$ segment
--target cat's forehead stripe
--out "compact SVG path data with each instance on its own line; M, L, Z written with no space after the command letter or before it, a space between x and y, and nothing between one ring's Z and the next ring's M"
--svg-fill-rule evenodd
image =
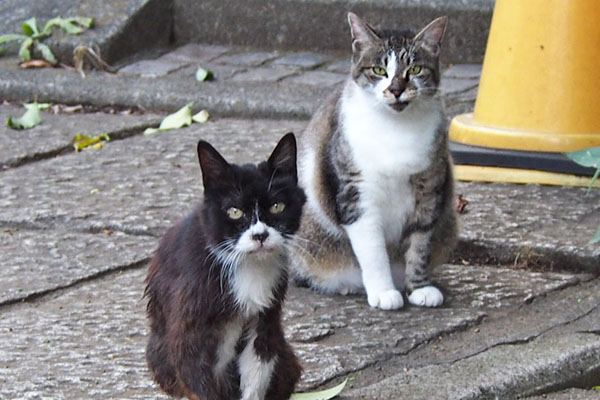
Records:
M388 57L388 62L386 66L387 74L388 72L388 77L392 77L396 75L398 67L397 57L395 52L393 50L389 52Z

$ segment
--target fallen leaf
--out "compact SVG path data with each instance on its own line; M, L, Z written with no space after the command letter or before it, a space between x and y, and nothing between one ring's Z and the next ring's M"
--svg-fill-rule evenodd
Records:
M54 66L46 60L29 60L31 61L22 62L19 66L24 69L41 68L49 68Z
M195 122L199 123L203 123L207 122L210 117L210 113L205 109L204 109L192 116L192 120Z
M41 114L40 110L46 109L50 107L50 104L42 103L32 103L28 104L23 104L27 111L19 118L15 118L9 117L7 122L7 126L13 129L21 130L33 128L41 123Z
M212 71L199 67L196 73L196 80L200 82L205 81L209 81L214 79L214 75Z
M465 214L469 211L466 208L469 203L467 199L461 194L459 194L456 200L455 206L455 210L460 214Z
M104 142L110 141L109 135L105 134L101 134L96 136L92 136L80 134L77 134L72 142L74 147L75 151L78 152L86 148L91 146L97 149L102 148Z
M588 188L587 194L589 194L596 181L600 175L600 146L577 151L564 153L564 155L576 163L585 167L597 168Z
M144 135L150 135L162 131L174 129L178 129L192 124L192 110L193 102L190 102L180 109L174 113L167 116L161 123L158 128L149 128L144 131Z
M348 381L347 377L342 383L332 388L320 391L312 392L300 393L296 393L291 396L290 400L328 400L333 398L340 394L344 388Z

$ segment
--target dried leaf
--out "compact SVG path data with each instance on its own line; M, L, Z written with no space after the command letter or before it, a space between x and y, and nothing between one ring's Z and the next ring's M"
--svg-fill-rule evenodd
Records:
M296 393L291 396L290 400L328 400L333 398L340 394L344 388L347 383L348 379L347 377L342 383L332 388L326 390L313 392L300 393Z
M461 194L459 194L456 200L455 206L455 210L460 214L465 214L469 211L465 209L469 203L467 199Z
M31 61L21 62L20 67L25 69L40 68L50 68L54 66L47 61L43 60L29 60Z
M101 134L96 136L92 136L80 134L77 134L73 140L73 145L76 152L78 152L86 148L91 146L97 149L102 148L104 142L110 141L109 135L105 134Z
M93 48L88 46L78 45L74 51L74 67L84 78L85 76L84 70L87 65L90 69L93 68L99 71L104 71L112 73L116 73L116 70L102 59L100 50L97 45Z

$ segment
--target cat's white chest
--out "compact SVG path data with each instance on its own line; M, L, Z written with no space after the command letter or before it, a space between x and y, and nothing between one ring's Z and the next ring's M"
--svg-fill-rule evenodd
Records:
M375 215L382 225L386 241L390 243L399 239L407 216L414 211L415 201L409 181L411 175L424 171L430 165L433 142L438 131L442 116L436 103L418 105L396 114L373 104L358 90L354 90L342 103L341 114L343 131L352 151L352 158L361 175L359 186L360 196L363 208L369 215Z
M353 95L343 100L341 111L343 132L351 147L357 167L364 173L371 176L396 174L403 175L411 175L425 170L430 164L430 154L435 136L441 121L441 114L436 103L412 105L401 113L396 113L386 109L379 105L373 105L360 91L355 90Z
M232 287L234 296L237 303L241 310L248 316L254 315L271 306L274 299L273 292L281 276L285 267L285 255L276 253L268 257L262 258L248 257L246 261L240 264L237 268L232 280Z

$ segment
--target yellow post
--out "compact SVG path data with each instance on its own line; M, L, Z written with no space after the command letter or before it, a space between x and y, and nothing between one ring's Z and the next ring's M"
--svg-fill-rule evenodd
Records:
M496 0L474 112L457 116L452 121L449 134L452 141L470 145L504 149L544 152L558 152L573 151L600 145L600 0Z

